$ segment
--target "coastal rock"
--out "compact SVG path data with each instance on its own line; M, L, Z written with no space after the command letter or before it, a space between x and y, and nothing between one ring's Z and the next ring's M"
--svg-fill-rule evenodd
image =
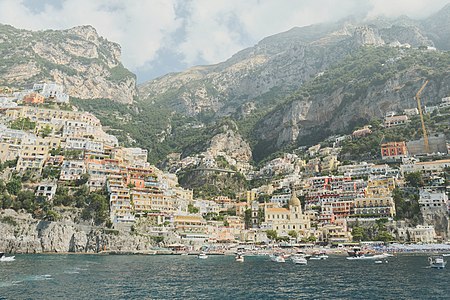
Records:
M33 219L30 214L21 213L17 213L12 210L4 210L0 212L0 251L4 252L19 253L63 253L67 252L82 253L96 253L102 251L133 252L150 250L154 244L150 237L137 236L133 235L128 231L123 231L106 229L63 221L59 222L52 222Z

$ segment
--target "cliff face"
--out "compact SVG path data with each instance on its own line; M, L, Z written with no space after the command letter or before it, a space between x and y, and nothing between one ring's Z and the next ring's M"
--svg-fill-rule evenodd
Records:
M52 81L64 85L67 93L74 97L85 99L105 98L124 103L131 103L136 95L136 82L135 75L122 66L120 60L121 50L119 45L109 41L99 36L94 28L90 26L81 26L66 30L56 31L52 30L42 31L34 31L20 30L7 25L0 25L0 85L26 87L41 81Z
M333 24L326 24L297 28L264 39L255 46L239 52L226 61L215 65L194 67L183 72L169 74L143 84L138 87L141 100L152 102L161 102L172 110L193 116L205 111L212 111L218 116L228 115L241 117L249 104L256 109L264 109L273 104L274 100L281 98L296 90L309 80L363 46L377 47L393 43L403 44L408 42L412 47L425 46L434 46L433 37L426 33L420 23L410 20L392 20L385 19L365 22L349 20Z
M136 236L125 232L115 231L106 231L95 227L76 224L69 221L51 222L33 219L29 214L19 214L11 210L4 210L0 215L0 252L23 253L61 252L94 253L105 250L130 252L149 250L153 244L150 238Z
M414 95L426 79L430 80L423 94L422 103L427 106L436 105L445 97L450 94L450 74L441 63L445 61L444 65L450 62L450 56L446 53L421 52L416 50L379 49L370 54L370 49L362 56L351 59L355 65L355 70L351 72L337 73L328 77L318 78L291 98L292 100L274 110L260 120L255 129L255 135L260 145L271 144L275 149L290 143L308 144L313 135L341 133L352 129L354 124L367 122L374 118L383 118L386 112L393 111L400 113L405 109L418 107ZM377 67L373 67L368 59L382 52L387 55L386 59L382 60ZM420 56L429 62L411 63ZM340 81L338 73L344 77L345 81ZM391 75L381 75L380 80L375 79L382 73ZM311 94L311 89L320 89L316 92ZM339 66L335 69L329 69L330 73L340 68ZM359 75L356 66L360 67ZM343 64L343 68L349 65Z
M431 30L441 23L450 26L449 20L446 16L450 5L438 14L439 21L431 18L419 21L404 17L396 19L380 18L368 21L349 19L333 24L322 24L292 29L286 32L267 37L254 46L239 52L226 61L215 65L193 67L183 72L169 74L138 86L141 104L151 111L152 107L165 109L170 121L171 114L178 114L200 123L210 124L226 117L238 122L238 131L252 146L253 158L260 159L288 144L295 142L301 143L310 141L309 137L325 138L327 134L348 131L355 125L375 117L381 117L388 111L414 107L413 97L426 76L430 76L429 97L424 100L427 105L435 103L448 92L448 77L442 72L432 70L440 68L438 61L446 63L446 57L438 52L447 48L439 48L445 38ZM357 66L351 62L362 52L370 53L371 49L381 49L375 55L362 58ZM431 50L413 53L419 48L438 47L437 55L429 54ZM315 89L307 87L324 80L328 82ZM329 72L339 67L346 72ZM376 59L376 55L384 56L384 60Z

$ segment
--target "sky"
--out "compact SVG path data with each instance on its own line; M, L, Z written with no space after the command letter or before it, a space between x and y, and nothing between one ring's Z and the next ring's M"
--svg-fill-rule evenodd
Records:
M450 0L267 0L0 0L0 23L9 24L17 28L33 30L58 29L66 29L81 25L92 25L100 35L121 45L123 64L137 75L139 82L143 82L170 72L181 71L191 66L217 63L227 59L240 50L252 46L265 37L297 27L324 22L334 22L350 15L358 15L370 18L382 15L389 17L405 15L415 19L424 18L445 6Z

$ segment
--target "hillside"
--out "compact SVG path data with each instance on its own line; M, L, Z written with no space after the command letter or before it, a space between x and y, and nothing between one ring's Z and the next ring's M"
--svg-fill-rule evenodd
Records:
M253 133L252 140L256 142L254 155L257 159L282 147L294 142L298 145L310 145L320 141L330 135L340 133L348 133L356 126L365 124L375 118L382 118L389 111L403 111L403 109L416 107L414 96L426 78L431 81L422 95L424 105L436 104L444 97L450 95L450 72L448 68L450 64L450 53L434 51L381 47L365 47L305 85L275 109L258 120L251 131Z
M136 82L135 75L126 69L120 61L121 50L120 46L99 36L94 28L90 26L80 26L65 30L30 31L17 29L11 26L0 24L0 86L21 87L30 86L34 83L45 81L52 81L64 85L67 93L72 96L84 99L104 98L123 103L131 103L136 95Z

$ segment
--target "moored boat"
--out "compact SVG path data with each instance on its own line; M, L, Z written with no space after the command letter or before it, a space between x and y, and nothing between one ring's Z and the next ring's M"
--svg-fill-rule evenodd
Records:
M444 256L430 256L428 259L431 268L434 268L441 269L445 268L446 262L443 257Z
M5 254L6 253L0 252L0 261L5 262L13 261L15 260L15 256L6 257Z
M307 265L307 260L304 256L296 254L291 256L291 259L294 263L295 264Z
M348 251L348 255L350 255L346 258L349 260L371 260L376 259L378 260L386 258L394 255L386 253L378 254L369 254L362 252L360 248L359 247L355 247L350 251Z
M202 252L203 253L199 253L197 257L197 258L202 259L207 259L208 257L208 255L206 253Z
M236 261L239 262L244 262L244 258L243 254L238 253L235 258Z
M279 263L284 263L285 261L285 259L283 255L279 254L273 254L269 255L269 256L271 260L271 261Z
M323 260L328 259L328 254L327 256L325 252L322 252L315 254L308 259L312 260Z

